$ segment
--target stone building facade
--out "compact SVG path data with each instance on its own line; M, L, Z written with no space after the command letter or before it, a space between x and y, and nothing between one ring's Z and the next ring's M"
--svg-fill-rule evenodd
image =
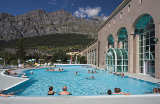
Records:
M98 65L98 42L96 41L87 48L81 52L81 55L86 56L87 62L87 64Z
M102 26L98 29L98 38L97 42L86 49L90 51L85 52L85 50L81 53L86 53L87 58L87 62L88 61L90 60L88 56L91 51L89 50L95 50L96 48L96 65L102 68L116 72L143 73L141 74L149 75L153 76L157 78L160 78L160 27L160 14L159 9L160 11L159 3L160 5L160 0L124 0L112 13ZM94 64L89 62L88 62L89 64Z

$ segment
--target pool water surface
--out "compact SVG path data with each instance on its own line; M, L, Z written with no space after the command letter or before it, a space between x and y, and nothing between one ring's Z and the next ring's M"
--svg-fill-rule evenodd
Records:
M53 96L59 96L58 93L63 90L62 89L63 85L68 87L68 91L72 93L72 96L92 96L105 95L108 89L111 89L113 93L115 87L116 88L121 88L123 92L129 93L133 95L138 94L147 94L151 93L153 88L158 87L160 87L160 85L140 80L127 77L122 78L122 77L111 74L106 71L99 70L95 70L98 72L94 74L88 73L88 70L94 70L93 68L86 66L67 66L63 65L65 66L57 66L57 70L59 67L64 69L64 72L56 72L46 71L47 68L38 69L32 70L34 74L30 74L30 70L25 72L28 77L29 75L30 80L26 82L8 90L8 92L15 92L17 97L18 96L47 96L49 86L53 86L54 87L54 91L57 93ZM95 79L87 79L91 77L93 75ZM78 75L75 74L75 72L78 72Z

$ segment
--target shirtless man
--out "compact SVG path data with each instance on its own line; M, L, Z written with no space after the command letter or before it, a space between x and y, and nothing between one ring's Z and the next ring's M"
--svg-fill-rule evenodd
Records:
M71 93L67 91L67 86L65 86L61 89L64 90L60 92L59 95L71 95Z

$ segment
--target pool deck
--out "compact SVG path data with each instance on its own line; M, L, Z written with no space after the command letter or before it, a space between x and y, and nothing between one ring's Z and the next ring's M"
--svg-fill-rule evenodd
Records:
M148 75L141 74L137 74L125 73L126 76L130 76L129 77L138 79L150 82L155 83L159 83L160 85L160 79L156 79Z
M7 97L0 97L0 104L160 104L160 95L132 95L128 96L122 95L111 95L109 96L64 96L42 97Z
M0 70L0 90L8 90L8 89L13 87L21 83L23 83L23 82L28 80L28 78L24 78L14 77L3 74L3 72L4 71Z

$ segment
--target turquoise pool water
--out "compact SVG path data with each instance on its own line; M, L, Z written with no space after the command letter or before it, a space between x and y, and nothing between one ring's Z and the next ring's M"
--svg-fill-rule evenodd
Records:
M34 74L32 75L31 76L30 71L26 71L27 76L29 76L30 80L7 91L10 92L16 92L17 97L18 96L48 96L47 94L49 86L54 86L54 91L58 92L62 91L62 88L65 84L68 88L68 91L72 93L72 96L87 96L104 95L105 92L110 88L113 92L115 87L121 88L123 92L128 92L132 94L146 94L151 93L153 88L156 87L160 87L160 85L159 84L155 84L148 82L131 78L128 77L122 78L120 76L116 76L107 72L108 71L103 71L97 70L98 73L94 74L88 73L88 70L94 69L86 66L58 66L56 67L60 67L64 69L64 72L52 72L46 71L46 68L40 69L32 70ZM85 79L93 75L96 78L93 80L89 79ZM76 70L78 73L78 75L75 75ZM53 96L60 96L57 94Z

